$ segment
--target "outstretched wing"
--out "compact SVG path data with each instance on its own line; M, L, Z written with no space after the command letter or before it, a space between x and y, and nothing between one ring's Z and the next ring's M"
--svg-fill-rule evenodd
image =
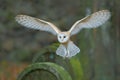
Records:
M32 17L25 15L17 15L15 18L18 23L28 28L30 28L43 31L47 31L55 35L59 33L60 31L56 26L49 22L47 22L43 20L41 20L37 18Z
M109 11L107 10L101 10L103 11L99 11L94 13L93 14L86 17L82 19L77 21L72 27L69 31L71 34L72 35L76 34L83 28L94 28L98 27L104 23L109 19L111 15Z
M68 53L66 57L71 58L71 57L76 55L76 54L80 52L80 49L71 41L70 40L68 44L67 51Z
M57 48L56 53L58 55L64 57L66 57L67 52L66 51L66 47L64 45L60 44L61 45Z

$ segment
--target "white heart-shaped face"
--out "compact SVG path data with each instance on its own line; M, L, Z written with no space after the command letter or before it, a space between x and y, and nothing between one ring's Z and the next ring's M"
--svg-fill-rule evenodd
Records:
M66 43L70 38L70 34L69 36L68 32L62 32L58 34L57 37L59 42L62 43Z

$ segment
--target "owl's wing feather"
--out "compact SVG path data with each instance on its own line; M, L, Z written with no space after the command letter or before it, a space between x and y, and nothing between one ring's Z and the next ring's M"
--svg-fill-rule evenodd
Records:
M28 28L36 29L37 30L46 31L51 33L55 35L59 33L60 31L56 26L49 22L42 20L41 20L37 18L32 17L25 15L17 15L15 18L18 23Z
M71 41L70 40L68 44L67 51L68 53L66 57L71 58L71 57L76 55L76 54L80 52L80 49Z
M60 44L61 45L57 48L56 53L56 54L60 56L65 57L67 52L66 51L66 47L64 45Z
M76 34L83 28L94 28L98 27L104 23L109 19L111 15L109 11L107 10L103 10L96 12L80 20L79 20L76 22L75 23L69 31L71 34L72 35Z

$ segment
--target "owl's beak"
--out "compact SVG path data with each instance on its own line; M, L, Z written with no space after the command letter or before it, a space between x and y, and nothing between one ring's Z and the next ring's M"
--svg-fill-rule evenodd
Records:
M63 42L63 39L62 40Z

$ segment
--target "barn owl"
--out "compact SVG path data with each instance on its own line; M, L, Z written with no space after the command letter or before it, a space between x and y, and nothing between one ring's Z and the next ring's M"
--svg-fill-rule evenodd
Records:
M80 52L80 50L70 39L71 36L76 34L81 30L84 28L96 28L100 26L104 23L109 19L111 15L109 11L107 10L102 10L100 11L99 11L87 16L84 18L80 20L79 20L73 24L73 26L67 31L61 31L53 24L49 22L36 18L25 15L17 15L15 18L18 23L28 28L34 29L38 30L45 31L52 33L52 34L57 36L58 41L61 43L57 49L56 52L56 54L65 58L70 58Z

